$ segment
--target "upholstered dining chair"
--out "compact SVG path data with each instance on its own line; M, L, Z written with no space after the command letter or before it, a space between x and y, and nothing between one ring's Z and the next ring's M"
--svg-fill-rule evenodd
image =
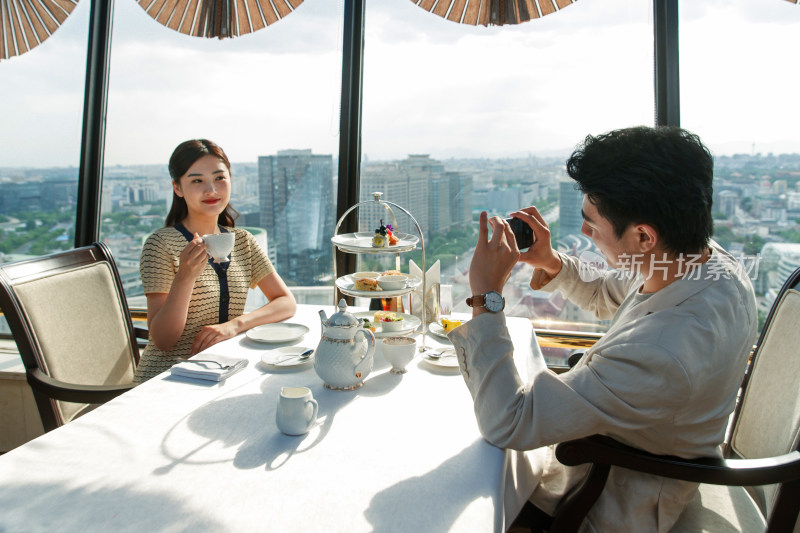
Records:
M561 443L556 447L556 456L562 463L570 466L591 463L590 471L581 486L563 500L557 509L549 533L577 532L586 514L602 492L611 466L700 483L697 495L684 511L672 532L750 533L766 531L770 533L799 531L798 516L800 509L800 345L800 267L785 282L770 310L745 374L738 404L733 415L723 459L715 458L686 459L653 455L621 444L607 437L594 436Z
M46 432L70 421L133 387L133 374L139 359L137 336L146 338L146 330L134 330L119 274L111 252L103 242L29 260L0 265L0 304L17 345Z

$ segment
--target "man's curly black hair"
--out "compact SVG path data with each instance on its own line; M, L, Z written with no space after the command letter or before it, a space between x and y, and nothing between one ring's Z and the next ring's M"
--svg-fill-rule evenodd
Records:
M576 149L567 161L567 172L597 209L599 214L610 221L618 237L632 224L646 223L655 228L666 252L673 254L700 254L707 246L713 232L712 205L713 157L697 135L676 127L651 127L639 126L612 131L598 136L588 136Z

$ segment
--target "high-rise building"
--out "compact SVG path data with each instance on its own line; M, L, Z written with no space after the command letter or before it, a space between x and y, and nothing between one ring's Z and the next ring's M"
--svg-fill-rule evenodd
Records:
M580 235L583 221L581 212L583 199L583 194L580 190L576 189L576 183L572 180L564 180L559 182L559 238L563 238L571 235Z
M381 192L383 200L399 205L408 211L418 223L427 238L429 230L428 211L429 194L428 187L428 173L408 167L401 162L389 162L385 163L364 165L361 172L360 202L367 202L373 199L373 192ZM359 231L369 232L378 227L381 219L387 224L392 222L387 212L376 204L359 207L358 217ZM412 222L397 209L393 209L399 227L394 229L400 232L415 235L417 233Z
M472 225L472 202L473 180L472 176L461 172L445 172L445 179L447 179L449 190L448 198L449 202L451 225L456 226Z
M332 275L332 246L330 240L334 231L336 198L333 186L333 160L331 155L312 154L311 150L279 150L276 156L259 156L258 163L260 215L260 226L266 230L269 236L269 255L275 258L275 266L282 278L290 285L314 285L324 282L329 282Z
M730 190L726 190L720 192L717 196L717 202L714 206L716 211L723 213L728 218L733 217L736 213L736 209L739 204L739 195L736 191Z
M415 154L402 161L366 165L362 168L360 202L373 200L372 192L382 192L384 200L395 203L408 210L420 226L426 239L433 235L446 233L450 228L472 223L472 177L464 173L445 171L443 164L426 154L419 155ZM359 216L359 231L373 231L382 217L387 224L386 214L377 205L362 207ZM416 230L404 217L398 216L399 232L416 234Z

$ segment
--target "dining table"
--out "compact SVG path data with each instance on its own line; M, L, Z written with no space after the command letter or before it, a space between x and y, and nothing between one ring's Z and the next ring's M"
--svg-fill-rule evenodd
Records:
M268 342L243 334L221 342L194 356L198 359L226 356L247 359L248 366L219 382L163 373L71 422L0 456L0 532L102 531L225 532L505 532L534 488L539 476L528 453L495 447L482 438L474 415L472 398L457 368L434 363L418 351L404 374L392 373L382 354L382 337L376 338L373 369L357 390L329 390L314 370L314 357L287 367L264 363L280 349L316 349L322 336L320 310L331 316L334 306L299 305L296 314L285 322L306 331L300 338L286 342ZM308 387L318 403L317 420L306 435L288 436L276 427L276 409L282 387ZM517 367L524 379L545 364L529 319L507 317ZM452 346L445 336L425 334L424 347L437 350ZM423 336L416 331L410 335L422 346Z

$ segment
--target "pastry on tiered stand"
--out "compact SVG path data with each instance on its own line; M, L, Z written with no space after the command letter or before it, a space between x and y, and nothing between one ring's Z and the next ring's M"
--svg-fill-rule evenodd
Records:
M380 221L380 227L375 230L375 233L372 239L372 248L389 248L389 236L387 227L383 223L383 218Z

